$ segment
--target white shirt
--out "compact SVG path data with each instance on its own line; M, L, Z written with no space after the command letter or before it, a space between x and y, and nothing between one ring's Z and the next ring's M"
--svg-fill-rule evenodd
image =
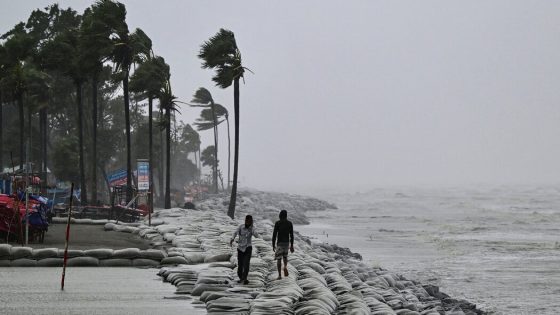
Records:
M248 230L245 226L245 224L241 224L234 232L231 241L235 240L236 236L239 235L238 249L244 253L247 248L248 247L252 246L252 236L259 237L258 233L255 230L253 224Z

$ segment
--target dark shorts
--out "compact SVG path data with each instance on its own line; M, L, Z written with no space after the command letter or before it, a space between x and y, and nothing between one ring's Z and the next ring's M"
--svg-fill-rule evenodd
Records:
M287 243L279 243L276 248L275 255L275 259L278 260L288 256L289 250L289 244Z

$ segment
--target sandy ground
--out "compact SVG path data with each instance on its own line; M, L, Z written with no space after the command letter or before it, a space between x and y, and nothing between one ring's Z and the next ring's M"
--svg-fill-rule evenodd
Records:
M134 234L111 231L104 231L104 225L95 225L73 224L70 228L70 237L69 248L80 250L103 248L119 249L126 248L133 248L146 249L150 248L149 243L138 236ZM39 248L64 248L65 244L65 240L66 224L51 224L48 231L45 235L44 243L40 243L36 241L29 243L28 247ZM18 246L19 244L11 242L12 246Z

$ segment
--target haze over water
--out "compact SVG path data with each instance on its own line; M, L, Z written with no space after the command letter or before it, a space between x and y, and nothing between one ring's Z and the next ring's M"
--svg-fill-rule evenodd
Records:
M351 194L332 194L322 197L337 204L340 209L311 213L311 226L299 226L296 230L314 237L320 242L328 242L346 246L362 254L365 261L402 274L410 278L438 285L442 291L454 297L462 297L498 314L557 314L560 304L560 188L556 186L538 187L520 187L503 186L495 187L432 189L375 189L370 191Z

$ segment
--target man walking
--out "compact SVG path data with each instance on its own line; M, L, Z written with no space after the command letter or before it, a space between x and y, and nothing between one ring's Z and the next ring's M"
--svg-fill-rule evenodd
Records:
M284 276L286 277L289 275L287 267L288 259L287 261L288 252L288 248L293 254L294 250L293 245L294 240L293 231L293 226L291 222L287 220L287 210L281 210L279 216L280 220L275 223L272 240L273 248L277 262L278 276L278 280L282 278L281 269L282 271L282 259L284 262Z
M233 234L230 242L230 246L232 246L235 239L239 234L239 239L237 251L238 255L238 271L237 271L239 278L238 283L248 284L249 282L247 278L249 271L251 255L252 255L252 236L259 237L259 236L254 229L253 224L253 220L251 215L247 215L245 219L245 223L237 228Z

